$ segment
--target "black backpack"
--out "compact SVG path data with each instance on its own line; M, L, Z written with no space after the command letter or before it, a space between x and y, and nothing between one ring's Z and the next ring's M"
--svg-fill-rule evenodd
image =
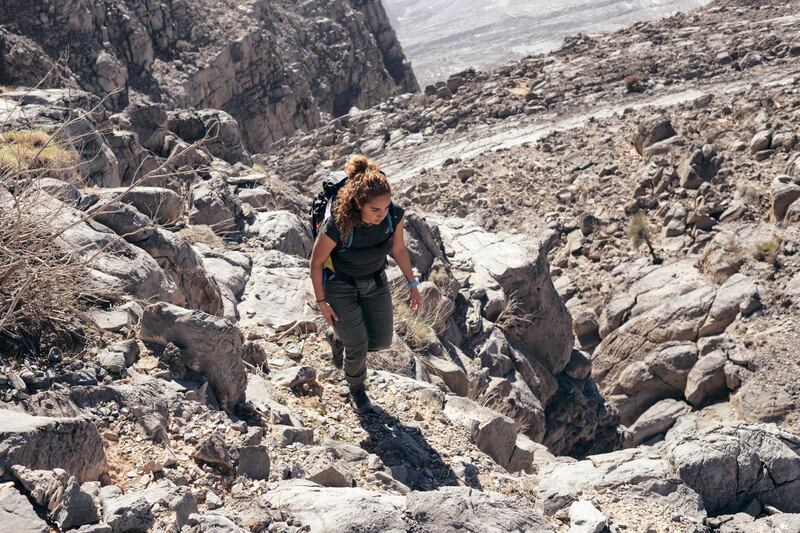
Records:
M343 171L336 171L328 174L322 181L322 191L314 198L310 210L312 237L315 241L319 233L320 228L323 223L331 214L331 207L338 191L343 187L348 178L347 174Z
M322 190L314 199L310 208L312 239L316 240L322 225L331 214L331 208L338 192L345 184L348 178L347 174L343 171L336 171L328 174L322 181ZM389 212L389 224L388 233L392 235L399 220L398 211L391 206ZM347 245L342 247L342 249L348 248L352 242L352 232Z

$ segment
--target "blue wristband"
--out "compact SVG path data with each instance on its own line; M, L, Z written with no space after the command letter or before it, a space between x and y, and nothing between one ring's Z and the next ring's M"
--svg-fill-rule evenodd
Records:
M416 279L412 280L414 281L407 281L407 285L410 287L414 287L418 286L420 282Z

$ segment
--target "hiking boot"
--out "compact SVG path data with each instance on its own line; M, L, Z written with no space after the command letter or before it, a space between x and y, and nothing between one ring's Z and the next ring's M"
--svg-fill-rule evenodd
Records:
M326 330L325 337L331 348L332 362L337 369L342 370L343 366L344 346L335 334L333 328L329 326Z
M360 385L350 387L348 398L351 405L358 414L363 414L372 411L373 407L366 393L365 385Z

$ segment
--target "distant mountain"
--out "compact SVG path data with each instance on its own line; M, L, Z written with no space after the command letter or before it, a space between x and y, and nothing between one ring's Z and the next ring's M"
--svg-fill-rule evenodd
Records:
M559 0L547 4L534 0L382 0L406 54L412 61L415 73L421 84L430 83L467 67L487 68L531 54L545 52L559 46L564 37L579 32L598 32L615 30L637 21L664 17L679 11L687 11L708 4L707 0Z

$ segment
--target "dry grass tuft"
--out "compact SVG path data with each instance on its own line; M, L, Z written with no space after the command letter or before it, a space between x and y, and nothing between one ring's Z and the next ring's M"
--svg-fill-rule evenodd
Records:
M61 170L75 166L78 159L77 155L72 149L65 146L53 139L50 134L42 130L20 130L4 132L0 137L0 173L5 174L14 173L20 176L40 175L42 171Z
M525 312L521 304L520 300L515 293L505 299L503 307L495 323L501 330L507 333L524 329L533 324L533 318L530 314Z
M776 266L778 262L778 256L781 250L782 238L779 236L774 236L772 239L755 245L754 252L754 256L756 260L768 263Z
M646 214L642 211L638 211L633 215L628 228L628 235L634 248L638 249L643 243L646 244L654 264L659 264L663 261L656 253L652 245L652 232Z

